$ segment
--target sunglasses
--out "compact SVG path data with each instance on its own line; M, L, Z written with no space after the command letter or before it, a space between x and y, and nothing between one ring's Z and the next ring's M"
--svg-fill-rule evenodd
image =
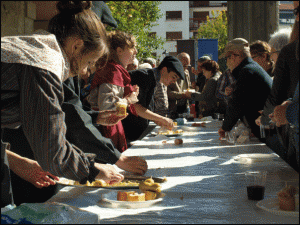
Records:
M296 16L299 12L299 6L293 10L294 15Z
M232 55L237 56L241 56L237 54L231 54L225 57L226 61L229 57L230 59Z

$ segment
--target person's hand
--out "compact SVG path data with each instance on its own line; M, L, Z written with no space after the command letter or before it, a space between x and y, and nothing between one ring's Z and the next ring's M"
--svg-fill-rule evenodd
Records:
M117 116L117 111L113 110L106 110L104 111L99 111L99 114L97 118L97 122L95 123L105 126L111 126L115 125L120 121L127 117L129 115L127 114L124 116Z
M130 157L124 156L122 155L116 163L115 165L119 167L119 168L129 172L135 173L140 175L144 175L146 172L148 168L147 162L142 158L140 157L134 156Z
M175 127L174 126L173 120L165 117L162 117L158 120L153 122L155 122L155 123L163 128L165 128L171 130Z
M196 82L194 80L191 84L191 88L194 89L196 88Z
M255 121L256 125L259 126L261 125L261 116L259 116ZM261 113L259 114L262 114L263 110L261 110L257 112Z
M116 171L116 170L113 165L105 164L95 163L94 166L99 170L100 170L99 174L96 177L96 179L101 179L105 181L106 183L111 184L117 183L121 182L124 178L124 176Z
M288 124L288 122L286 118L286 110L288 106L293 102L290 101L286 101L279 105L274 108L274 112L271 114L269 116L273 122L275 122L277 127L279 127L283 125Z
M218 133L220 137L220 139L223 138L225 138L225 132L221 127L218 131Z
M58 181L60 179L49 172L44 171L38 163L37 161L22 157L22 164L13 167L13 172L17 174L18 176L34 185L35 187L40 188L47 187L50 185L54 185L56 184L55 180Z
M225 95L227 96L231 95L232 91L233 93L233 88L228 86L228 87L225 88Z
M137 92L138 95L139 93L139 86L137 85L133 85L133 92Z

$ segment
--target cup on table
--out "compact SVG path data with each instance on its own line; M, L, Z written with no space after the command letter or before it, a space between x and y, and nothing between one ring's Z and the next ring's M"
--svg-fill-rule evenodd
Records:
M267 175L267 171L249 171L245 173L247 185L247 195L249 200L257 200L255 201L263 200L264 198L265 188Z

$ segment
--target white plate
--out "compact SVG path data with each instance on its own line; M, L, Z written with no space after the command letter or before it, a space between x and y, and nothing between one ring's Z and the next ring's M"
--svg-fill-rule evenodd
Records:
M278 158L278 155L274 154L260 153L256 153L254 154L241 154L237 156L234 157L234 160L238 161L242 161L250 159L250 160L258 162L261 161L267 161L272 160Z
M198 127L186 126L182 126L181 129L185 131L197 131L201 130L202 127Z
M118 191L111 191L111 192L103 194L102 196L102 200L100 203L112 208L125 208L129 209L142 208L150 207L151 206L162 201L165 194L161 193L159 193L158 198L154 200L144 201L138 202L122 201L118 201L117 199L117 195ZM129 191L135 191L139 193L140 193L140 191L134 190L126 190Z
M279 202L277 197L272 197L274 198L265 199L261 201L258 202L257 205L260 208L271 213L273 213L279 215L288 216L299 217L299 203L296 207L295 211L284 211L279 209Z

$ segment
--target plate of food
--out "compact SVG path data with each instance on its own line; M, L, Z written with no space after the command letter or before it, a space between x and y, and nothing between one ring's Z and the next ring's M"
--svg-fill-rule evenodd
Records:
M121 189L138 189L139 185L141 181L128 179L124 179L122 182L115 184L109 184L102 180L95 180L95 181L91 183L88 180L86 184L81 184L77 181L72 180L65 178L61 177L58 179L60 180L55 182L61 185L68 186L84 187L95 188L102 188Z
M278 195L270 198L267 198L263 200L258 202L257 205L260 208L271 213L273 213L279 215L288 216L299 217L299 194L296 194L297 190L296 188L290 185L284 188L279 192L276 194Z
M157 184L151 177L141 182L139 186L139 190L113 191L108 192L103 194L100 203L112 208L143 208L148 207L162 201L165 196L161 191L161 186L158 182Z
M174 137L181 136L183 134L183 130L181 129L180 129L173 131L174 130L160 131L158 133L158 134L163 135L169 137Z

